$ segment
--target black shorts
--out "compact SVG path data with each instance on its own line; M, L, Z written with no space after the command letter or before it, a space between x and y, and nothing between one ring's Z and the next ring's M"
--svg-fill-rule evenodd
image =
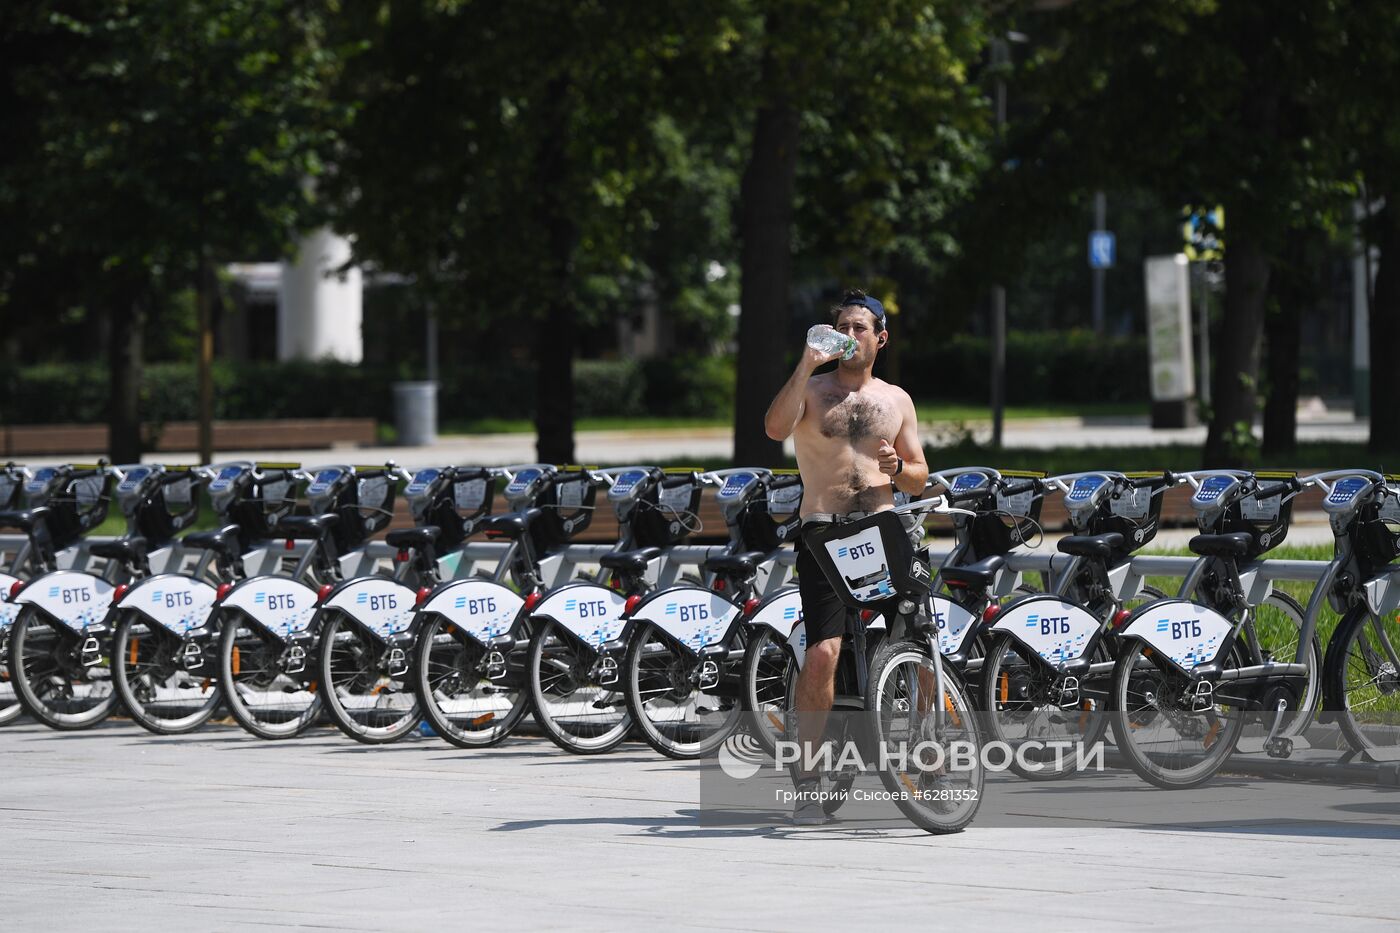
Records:
M848 615L854 612L841 601L816 559L809 550L800 536L796 545L797 555L795 568L802 608L807 647L826 639L845 635Z

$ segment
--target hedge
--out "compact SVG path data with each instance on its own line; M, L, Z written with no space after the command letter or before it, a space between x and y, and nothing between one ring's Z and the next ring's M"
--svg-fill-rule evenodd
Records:
M228 419L315 417L373 417L384 422L393 421L392 383L400 377L396 368L328 362L217 363L214 370L215 418ZM1098 337L1086 331L1009 334L1007 350L1007 402L1015 404L1147 401L1148 386L1146 341L1140 337ZM680 355L645 361L578 361L574 370L577 416L730 417L736 392L733 358ZM86 364L55 364L0 370L0 420L14 424L99 422L104 420L108 386L105 367ZM439 414L443 422L487 418L528 418L534 412L534 374L528 363L507 359L489 366L448 359L442 365ZM915 398L980 403L988 399L990 347L988 339L957 334L936 343L902 348L900 382ZM142 418L157 422L195 419L198 394L194 369L189 364L151 364L143 370L141 393Z

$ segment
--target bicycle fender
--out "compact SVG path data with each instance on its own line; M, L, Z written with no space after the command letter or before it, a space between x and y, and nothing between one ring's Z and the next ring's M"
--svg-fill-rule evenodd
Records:
M761 604L745 622L751 625L765 625L785 635L789 634L795 625L801 622L803 617L800 595L796 588L788 588L779 591L765 600Z
M1102 623L1083 608L1052 595L1042 595L1017 600L997 615L990 630L1007 635L1034 652L1053 667L1083 656Z
M471 637L483 643L490 639L511 631L524 601L517 593L505 586L491 581L467 579L450 583L438 588L421 607L420 611L440 614Z
M114 585L93 575L75 571L55 571L33 579L16 594L12 601L16 605L33 605L69 629L79 631L104 620L109 610Z
M705 587L689 586L677 586L649 594L632 612L631 619L651 623L665 632L686 648L697 652L705 646L723 642L743 609L722 594Z
M964 646L964 642L975 632L977 617L971 612L962 606L945 597L934 595L929 598L929 608L930 616L936 627L940 652L945 655L957 653Z
M1226 646L1234 626L1231 621L1208 607L1183 599L1174 599L1151 603L1143 607L1120 631L1121 636L1138 638L1185 671L1214 661Z
M283 637L308 629L317 609L317 593L310 586L285 577L263 576L248 579L235 586L219 605L240 610L275 636Z
M408 629L415 612L416 590L400 582L382 577L367 577L351 580L337 588L322 604L322 609L333 608L343 612L380 637L385 639Z
M144 579L132 585L116 604L116 608L136 611L145 618L182 637L189 631L206 623L216 598L215 586L186 575L174 574L161 574Z
M0 572L0 631L12 623L19 610L19 605L9 602L9 593L14 584L22 582L19 578Z
M611 588L595 583L579 582L564 585L548 594L534 610L534 615L549 618L593 648L598 648L610 641L616 640L626 628L630 620L624 617L626 598Z

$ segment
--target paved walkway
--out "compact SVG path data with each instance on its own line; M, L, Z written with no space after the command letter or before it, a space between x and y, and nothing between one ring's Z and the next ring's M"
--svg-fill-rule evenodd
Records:
M61 734L23 723L0 730L3 793L0 797L0 913L9 929L224 929L266 927L362 930L446 928L681 929L1092 929L1395 929L1400 923L1400 808L1394 788L1322 789L1313 798L1332 802L1326 820L1227 816L1241 800L1260 800L1269 783L1222 780L1202 800L1217 807L1201 816L1183 810L1174 828L1127 828L1136 800L1167 799L1126 777L1102 776L1104 782L1126 781L1118 813L1078 813L1062 785L1017 783L1001 811L1064 812L1050 827L977 825L958 836L934 838L907 828L867 828L858 821L799 831L780 826L713 825L698 819L698 766L664 761L638 745L597 758L570 758L540 740L519 739L491 751L463 752L424 738L380 749L357 746L325 729L291 742L264 743L227 726L173 739L150 736L122 722L85 734Z

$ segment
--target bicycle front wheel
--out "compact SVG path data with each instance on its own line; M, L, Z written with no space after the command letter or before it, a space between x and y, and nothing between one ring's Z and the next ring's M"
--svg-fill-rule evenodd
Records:
M919 828L936 835L964 830L978 813L985 775L981 757L981 735L973 708L963 685L941 657L932 657L925 645L911 641L885 641L872 658L866 708L875 714L880 746L881 778L902 813Z
M136 612L126 611L118 620L113 634L112 677L114 689L133 721L154 734L182 734L198 728L212 717L222 698L220 688L210 677L192 674L184 669L181 656L184 643L173 632L145 619Z
M1349 745L1358 752L1374 748L1400 746L1400 654L1400 621L1393 616L1377 617L1365 606L1356 606L1344 615L1334 632L1327 651L1325 676L1329 709L1335 717Z
M24 710L15 692L8 660L10 629L7 618L0 626L0 725L8 724L21 716Z

